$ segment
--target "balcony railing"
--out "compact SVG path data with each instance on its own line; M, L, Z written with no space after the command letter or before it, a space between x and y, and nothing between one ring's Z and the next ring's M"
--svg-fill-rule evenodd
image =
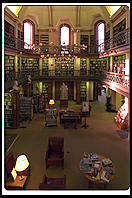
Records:
M97 53L98 47L94 45L87 46L83 44L84 45L70 45L66 46L58 45L54 45L53 43L49 44L36 44L30 45L26 43L22 40L18 38L16 38L12 35L6 32L5 31L4 42L4 47L7 48L7 47L13 49L23 52L34 54L45 55L49 54L54 55L61 55L66 54L64 55L72 54L70 55L86 54L90 54ZM23 47L26 46L26 48Z
M127 45L129 45L129 29L130 28L126 29L117 34L112 38L107 40L104 40L106 41L102 43L98 48L98 52L100 53L104 52L108 50L113 50L120 47Z
M124 75L112 72L104 72L105 74L105 79L104 77L105 81L112 83L115 83L113 84L118 85L122 87L123 88L127 89L128 91L129 87L129 75Z
M83 44L84 45L71 45L65 46L50 44L49 45L45 44L44 45L40 44L39 45L37 44L29 45L22 40L18 38L16 38L10 34L9 35L6 31L5 34L5 42L4 40L5 47L9 47L10 48L15 49L22 52L37 54L41 55L44 54L58 55L67 54L75 55L84 54L84 55L89 54L100 53L117 48L119 48L125 45L129 45L129 29L126 29L116 35L112 38L108 40L107 40L98 46L97 45L93 45L87 46ZM27 47L27 49L24 48L25 44Z
M54 79L65 78L70 80L72 77L72 79L77 78L86 78L94 80L95 79L99 80L104 78L105 74L104 71L94 71L86 70L85 72L81 72L81 70L64 71L63 69L59 70L22 70L21 72L7 71L5 73L5 83L8 82L10 82L14 80L18 80L18 82L23 82L27 80L27 75L31 75L32 80L37 79L47 79L47 80L51 78Z
M44 81L53 80L76 80L93 81L98 81L103 82L110 85L111 87L120 89L121 91L126 92L129 94L129 77L128 75L124 75L112 72L100 71L95 71L87 70L84 72L83 72L80 70L67 71L61 70L22 70L21 72L17 72L11 71L10 72L6 71L5 76L5 87L7 88L12 87L13 83L14 80L18 80L18 81L19 84L23 83L22 84L27 82L27 76L30 75L31 75L31 77L32 81L37 80L41 81L46 80Z

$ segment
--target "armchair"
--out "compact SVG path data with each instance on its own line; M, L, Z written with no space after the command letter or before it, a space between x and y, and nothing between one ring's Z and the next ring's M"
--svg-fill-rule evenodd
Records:
M46 164L46 169L51 165L58 166L62 166L60 167L64 168L64 138L62 137L50 137L48 140L48 147L46 152L46 156L45 160Z
M54 178L48 177L44 174L42 181L39 185L39 189L42 190L53 190L57 189L58 190L65 189L66 181L66 175L63 176L65 177L59 178Z

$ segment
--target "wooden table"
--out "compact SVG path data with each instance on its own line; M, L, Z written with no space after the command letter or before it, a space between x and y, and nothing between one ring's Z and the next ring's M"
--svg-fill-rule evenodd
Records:
M27 180L27 176L22 176L23 178L24 179L20 180L20 176L17 176L15 180L16 181L11 180L7 181L6 184L6 189L24 189L25 184Z
M67 113L62 114L61 117L61 121L59 122L64 123L64 128L65 128L69 127L69 123L73 123L74 124L74 128L77 129L77 123L80 123L81 122L81 118L79 114L80 113L74 113L76 112L72 113L69 114Z
M107 184L108 184L108 182L100 178L101 179L96 180L95 177L94 177L90 174L82 171L86 179L88 179L89 190L90 189L103 189L101 188L105 189ZM102 160L106 159L106 157L99 155L98 154L98 159L97 161L100 161L102 163ZM101 168L101 170L99 172L99 177L101 177L101 175L105 169L105 166L102 165ZM113 180L115 176L115 172L114 174L108 174L110 175L109 180L109 182ZM115 170L115 168L113 164L113 162L111 167ZM94 160L95 161L96 163L96 160Z

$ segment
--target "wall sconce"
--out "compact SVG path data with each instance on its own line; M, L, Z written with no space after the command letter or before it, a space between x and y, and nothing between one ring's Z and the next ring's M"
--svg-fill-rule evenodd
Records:
M19 172L21 172L27 169L29 165L29 163L27 157L24 155L20 155L17 159L16 161L15 170ZM20 176L20 180L24 179L23 178L21 174Z

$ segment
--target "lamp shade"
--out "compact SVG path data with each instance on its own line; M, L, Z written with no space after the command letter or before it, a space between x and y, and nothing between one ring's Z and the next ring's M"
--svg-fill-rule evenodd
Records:
M26 156L25 155L21 155L17 158L15 168L16 171L24 171L29 165L29 163Z
M54 100L52 99L50 99L49 104L51 105L55 104Z

